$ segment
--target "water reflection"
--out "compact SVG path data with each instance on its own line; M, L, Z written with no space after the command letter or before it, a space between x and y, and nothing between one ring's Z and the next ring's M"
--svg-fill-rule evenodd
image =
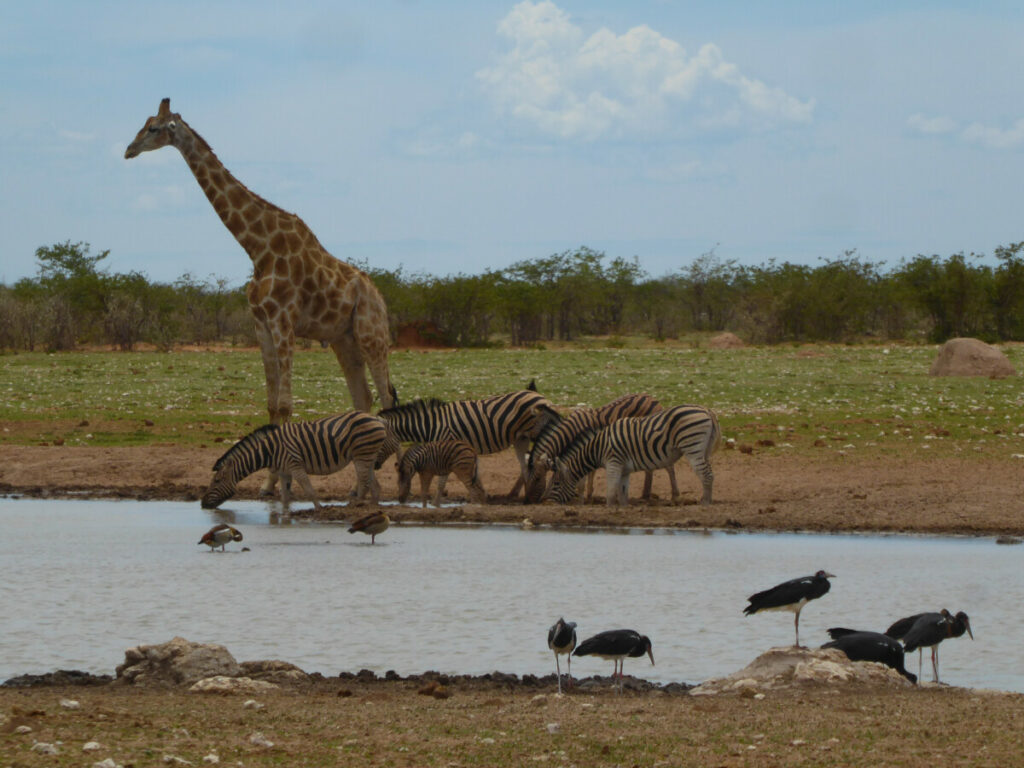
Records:
M545 632L558 615L577 622L581 638L609 628L632 627L651 636L658 664L637 671L650 680L695 682L736 671L766 647L792 642L791 614L741 615L748 595L786 579L826 569L836 574L830 594L808 606L801 615L801 639L813 645L826 642L825 628L838 625L880 630L902 615L945 607L969 612L977 640L948 640L942 649L943 679L953 684L1024 691L1024 649L1014 617L1024 599L1020 547L996 546L992 539L832 535L759 535L672 531L522 530L514 526L393 526L372 545L340 524L268 524L268 506L257 502L233 502L228 510L202 511L196 503L0 500L0 556L5 567L0 645L0 678L61 668L111 673L127 646L165 641L174 636L224 644L240 660L280 658L328 675L365 668L409 674L430 670L479 674L492 671L545 674L554 670ZM223 554L195 545L200 535L217 521L241 527L246 539ZM610 663L587 658L572 664L578 674L608 674Z

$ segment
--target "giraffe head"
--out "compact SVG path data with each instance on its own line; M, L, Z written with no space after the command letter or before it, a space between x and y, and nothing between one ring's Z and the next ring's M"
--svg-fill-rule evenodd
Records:
M146 151L151 151L174 143L175 133L182 125L180 114L170 112L170 98L164 98L161 102L157 114L147 119L143 127L125 151L125 159L131 159Z

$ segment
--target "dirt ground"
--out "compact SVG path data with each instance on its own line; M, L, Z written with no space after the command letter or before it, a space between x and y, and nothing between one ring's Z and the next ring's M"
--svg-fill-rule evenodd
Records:
M1024 745L1024 696L930 686L897 690L860 686L809 686L769 691L760 698L735 695L703 697L657 690L613 692L606 683L559 697L550 685L440 679L439 685L410 680L388 681L333 677L296 687L245 695L218 695L126 686L0 688L0 752L4 766L294 765L397 766L541 765L574 766L851 766L1018 765Z
M424 509L417 503L388 509L393 521L531 523L536 525L719 528L758 530L877 531L1024 536L1024 475L1017 463L979 459L860 458L851 456L793 456L767 451L745 454L725 449L714 456L715 479L714 504L699 506L699 481L683 462L675 468L684 502L672 506L666 472L656 472L653 502L643 503L639 498L643 475L633 475L630 506L621 510L604 505L604 481L600 472L595 485L596 503L569 506L509 504L505 496L515 483L517 466L511 452L481 458L481 477L491 499L489 504ZM0 445L0 493L44 497L197 500L212 477L211 467L222 449L164 445L124 448ZM353 510L341 506L354 482L352 467L334 475L312 480L331 517L350 518ZM393 460L378 473L384 500L393 500L398 494ZM264 474L260 473L241 483L237 498L256 498ZM454 476L448 483L449 502L465 501L468 496ZM302 498L292 506L293 514L312 509Z

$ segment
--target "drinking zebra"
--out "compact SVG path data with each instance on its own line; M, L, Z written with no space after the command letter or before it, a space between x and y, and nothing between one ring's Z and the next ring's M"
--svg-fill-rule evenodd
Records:
M555 458L561 455L570 444L587 429L600 429L622 418L647 416L663 409L660 403L647 393L634 393L621 396L598 408L583 407L575 408L564 419L555 412L535 441L529 457L526 496L528 501L536 502L543 498L546 489L545 482L547 472L553 469ZM650 499L653 470L645 470L645 480L642 498ZM673 466L667 468L673 491L673 502L677 501L678 492ZM593 473L587 475L586 500L591 501L593 494Z
M607 482L606 504L628 504L629 477L631 472L671 466L681 457L685 457L702 481L703 491L701 504L711 504L713 475L710 463L711 453L717 448L721 436L717 418L711 410L699 406L685 405L673 407L645 417L621 419L599 430L589 430L580 435L555 462L555 477L545 497L563 503L571 502L580 479L603 465ZM673 488L673 498L678 494L677 489Z
M486 503L487 497L478 475L478 462L476 454L468 443L462 440L443 440L415 445L407 451L398 462L398 502L405 503L409 497L413 476L419 474L422 504L426 509L431 481L434 476L438 476L438 484L434 499L434 505L440 507L449 474L454 473L465 486L473 503Z
M325 475L340 470L352 462L355 466L358 496L362 500L369 491L375 504L379 497L379 487L374 476L374 464L387 433L384 423L375 417L360 411L354 411L317 420L265 425L248 434L221 456L213 467L215 474L201 501L202 508L215 508L233 495L238 483L247 476L265 467L279 473L282 480L282 501L287 506L290 500L291 477L295 477L317 510L321 505L309 479L308 474Z
M438 440L457 439L466 441L478 455L496 453L512 445L520 465L520 476L509 495L515 496L525 481L527 468L526 455L530 444L550 417L551 405L549 400L531 388L479 399L446 402L438 399L416 400L388 409L381 410L377 415L401 442L425 443Z

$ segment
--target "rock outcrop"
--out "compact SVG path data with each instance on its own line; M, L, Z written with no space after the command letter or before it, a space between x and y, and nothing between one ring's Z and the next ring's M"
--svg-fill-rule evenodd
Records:
M754 696L766 690L791 687L807 684L868 684L903 687L913 685L893 669L875 662L853 662L837 649L813 649L790 647L776 647L768 650L743 669L726 677L706 681L692 690L691 695L737 694L747 696Z
M203 679L217 676L236 677L242 675L242 669L227 649L221 645L194 643L180 637L174 637L170 642L154 645L141 645L126 649L124 663L116 667L116 682L128 684L151 685L191 685Z
M1016 371L1005 355L998 349L979 340L971 338L955 338L947 341L941 348L929 371L930 376L984 376L998 378L1015 375Z

